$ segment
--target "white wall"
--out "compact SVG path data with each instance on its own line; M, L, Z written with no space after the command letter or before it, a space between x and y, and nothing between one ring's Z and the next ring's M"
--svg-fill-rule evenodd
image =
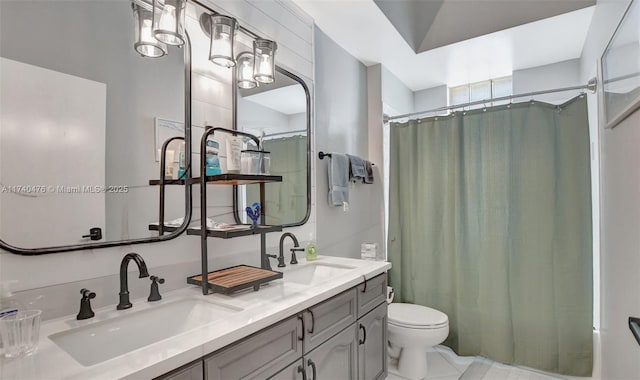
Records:
M627 325L628 316L640 316L640 299L638 277L640 266L640 236L637 231L640 224L640 177L636 167L640 159L640 112L636 112L612 130L604 130L601 116L595 111L602 108L595 95L589 95L590 121L596 124L600 142L600 147L601 241L600 249L601 317L600 331L601 349L601 379L635 379L640 373L640 347L635 341ZM628 1L598 0L581 59L581 76L583 81L595 75L598 61L622 16Z
M640 317L640 299L638 275L640 268L640 234L638 233L640 224L640 173L637 169L637 164L640 160L640 112L637 111L612 130L601 130L601 187L602 201L601 287L602 307L601 321L602 379L627 379L636 378L640 372L640 347L633 337L627 325L628 316Z
M394 113L389 113L390 115L411 113L414 109L414 93L392 73L384 66L380 65L381 69L382 103L391 111L392 109Z
M580 59L575 59L537 67L519 70L514 71L512 75L513 81L513 94L518 94L545 90L564 87L569 87L583 84L580 77ZM563 92L539 95L535 96L535 100L556 104L563 103L576 95L578 91ZM516 101L525 101L528 99L518 99Z
M433 109L441 107L446 106L448 102L448 88L445 84L441 86L439 86L418 91L414 92L414 107L416 112Z
M320 30L316 28L315 39L316 127L316 151L347 153L369 159L367 88L367 70L365 66L344 50ZM317 237L320 254L326 254L360 258L360 244L364 242L378 243L381 248L384 238L382 213L383 201L382 181L378 170L382 162L376 162L375 183L371 185L357 184L350 189L349 211L345 212L341 207L329 207L327 199L328 189L327 170L328 160L317 161L318 168L316 172L317 190Z
M186 235L166 242L27 257L0 251L0 280L18 280L13 289L20 291L18 295L32 307L45 309L44 319L77 312L77 304L80 289L86 286L99 295L94 301L95 308L117 302L119 264L124 254L133 251L141 254L147 263L150 273L163 275L167 281L163 286L164 291L186 286L186 275L199 273L200 242L198 238ZM230 2L216 2L215 8L238 18L241 24L267 38L275 39L279 46L277 60L278 64L299 75L312 87L313 67L313 22L288 1L279 0L257 1L242 0ZM195 75L193 79L194 91L193 114L194 123L219 123L223 126L230 126L230 109L225 106L229 99L229 92L224 90L224 81L211 82L211 78ZM259 265L259 237L244 237L230 240L209 239L209 270L240 264ZM315 194L313 194L311 218L304 226L288 229L305 241L310 234L315 234ZM226 193L213 198L208 206L231 210L231 196L230 189L210 191ZM131 279L130 284L133 298L146 297L149 284L148 280ZM279 237L278 233L268 235L267 243L270 253L276 252ZM194 188L194 217L198 217L198 191Z

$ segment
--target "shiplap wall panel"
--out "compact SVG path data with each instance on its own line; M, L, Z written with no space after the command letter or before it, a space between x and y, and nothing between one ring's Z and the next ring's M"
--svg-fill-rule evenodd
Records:
M307 17L289 1L268 2L252 0L201 0L201 2L215 11L235 17L242 26L263 37L274 40L278 43L278 50L276 60L278 64L285 68L305 77L305 79L311 81L313 77L313 21Z
M255 7L259 9L266 15L279 22L279 24L299 37L310 45L310 41L303 36L309 36L312 32L312 25L306 21L300 18L300 16L291 11L291 9L279 2L266 1L262 0L245 0Z

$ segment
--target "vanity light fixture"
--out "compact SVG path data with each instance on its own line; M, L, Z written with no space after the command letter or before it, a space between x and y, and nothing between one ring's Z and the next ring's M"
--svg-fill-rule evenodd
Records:
M218 65L225 67L232 67L236 65L234 58L234 47L235 37L238 27L236 19L228 16L220 15L212 15L210 25L210 49L209 60Z
M253 41L254 53L254 74L253 76L256 81L262 83L273 83L275 79L274 72L275 74L275 62L274 57L277 46L276 42L269 40L258 38Z
M238 87L244 89L250 89L254 88L258 86L258 82L253 78L254 72L254 55L250 52L241 52L236 59L237 63L237 79Z
M154 38L152 29L153 23L153 14L152 10L132 2L135 26L134 36L135 38L134 49L140 54L145 57L158 58L167 54L167 46Z
M181 46L185 43L184 32L186 0L153 0L153 35L158 41L168 45Z

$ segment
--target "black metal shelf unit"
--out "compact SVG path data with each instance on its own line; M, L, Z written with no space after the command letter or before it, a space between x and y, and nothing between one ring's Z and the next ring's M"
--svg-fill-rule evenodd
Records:
M237 136L243 136L251 139L255 142L256 146L260 146L260 141L255 135L239 131L216 127L207 126L201 138L200 155L200 177L188 179L187 185L200 184L200 228L191 228L186 231L188 235L200 236L201 242L201 274L203 278L209 274L208 265L208 251L207 238L212 237L225 239L260 234L261 269L271 271L269 259L266 255L266 233L283 230L280 226L266 226L265 203L265 183L282 182L282 176L241 174L231 173L208 176L201 174L206 173L206 143L208 138L218 131ZM236 185L259 184L260 190L260 226L254 229L230 231L215 231L207 228L206 224L207 218L207 208L201 206L207 204L207 193L206 188L207 184L216 185ZM203 294L209 294L209 290L217 290L209 286L208 281L200 281ZM253 289L259 290L259 285ZM208 231L202 234L201 231Z
M205 177L205 182L209 184L228 185L244 185L277 182L282 182L282 176L272 175L257 175L233 173L227 173L225 174L220 174ZM188 179L188 184L200 184L202 180L200 177Z
M265 233L282 231L282 226L268 226L260 225L254 228L250 228L250 225L242 225L248 227L245 229L224 231L220 230L206 229L206 236L211 237L226 239L234 238L244 236L248 236ZM201 236L201 231L200 227L193 227L187 229L187 235Z

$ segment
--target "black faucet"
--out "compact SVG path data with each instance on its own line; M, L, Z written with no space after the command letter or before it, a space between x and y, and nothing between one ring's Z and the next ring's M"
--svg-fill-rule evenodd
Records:
M129 262L132 260L137 264L140 273L139 278L149 277L146 265L143 259L139 254L135 253L127 253L123 258L121 262L120 271L120 284L119 303L117 306L117 310L122 310L127 309L132 307L129 297L128 284L127 271Z
M95 315L92 310L90 300L96 297L96 294L85 288L83 288L80 292L82 296L79 313L77 315L76 320L82 320L91 318Z
M285 260L283 251L283 247L284 241L286 237L290 237L294 243L294 247L297 248L299 247L299 243L296 237L293 233L288 232L281 235L279 246L279 255L277 259L278 259L278 267L286 267Z

